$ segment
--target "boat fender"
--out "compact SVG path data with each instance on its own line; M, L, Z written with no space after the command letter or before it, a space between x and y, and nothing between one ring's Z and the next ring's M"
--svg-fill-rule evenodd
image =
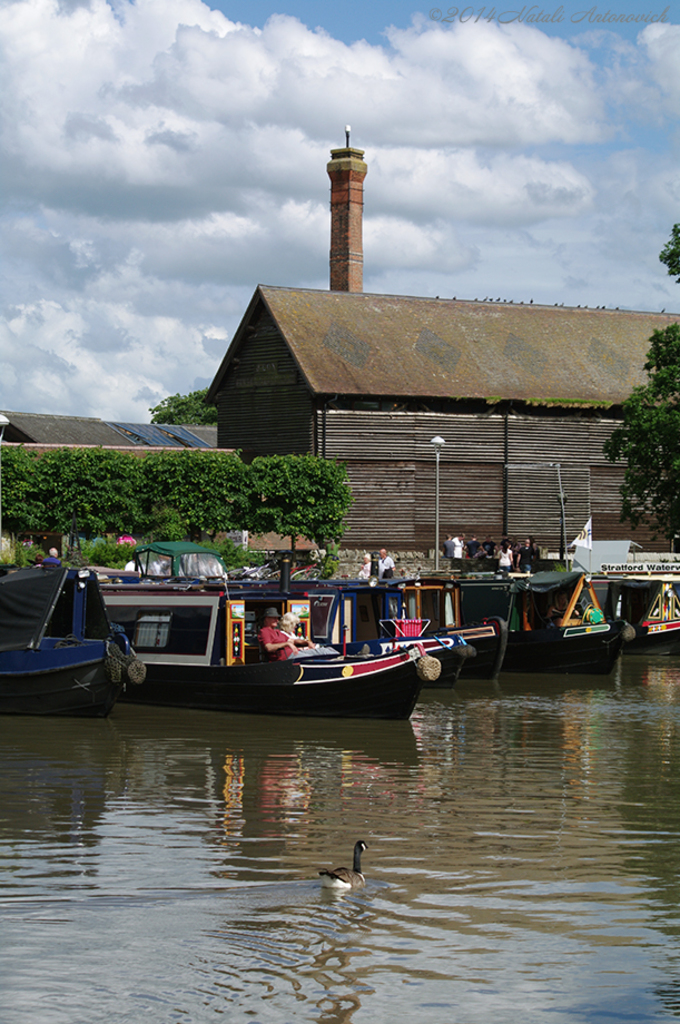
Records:
M146 680L147 668L146 664L133 655L131 655L130 660L127 666L127 675L130 682L135 685L140 685Z
M466 658L476 657L477 653L476 648L466 643L465 645L458 648L456 648L459 654L462 659L468 659Z
M116 643L108 643L105 667L108 677L115 685L125 679L133 684L138 685L144 682L146 677L146 666L134 653L124 654Z
M118 647L113 644L107 644L107 654L105 660L105 671L108 678L115 685L122 683L123 673L123 664L122 660L123 656Z
M635 639L636 635L636 631L634 627L630 624L626 622L622 630L622 634L624 642L629 642Z
M433 682L437 680L441 673L441 662L437 659L429 655L424 655L419 658L417 662L417 672L420 679L424 682Z

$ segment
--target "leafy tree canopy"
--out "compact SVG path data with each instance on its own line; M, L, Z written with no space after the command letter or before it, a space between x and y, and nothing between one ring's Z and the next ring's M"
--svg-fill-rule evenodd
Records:
M676 277L677 283L680 283L680 224L675 224L672 229L671 238L661 252L659 256L660 261L666 265L668 270L668 274Z
M320 544L327 540L337 540L342 536L344 520L351 504L352 497L345 465L310 455L277 455L256 457L250 467L253 500L248 519L248 528L255 533L275 532L293 539L301 535Z
M156 406L149 409L152 415L151 423L164 424L186 425L195 424L217 424L217 408L206 404L204 400L208 391L208 387L185 395L176 394L165 398Z
M672 324L653 333L645 367L648 374L648 383L637 387L623 405L623 423L604 445L605 454L610 461L627 460L624 482L621 488L622 502L621 519L630 522L633 527L648 522L670 540L680 533L680 324Z
M151 532L158 538L168 540L234 530L243 528L255 533L275 532L294 538L300 534L318 543L340 539L351 496L345 465L307 455L257 457L249 467L236 454L213 449L164 451L151 450L139 455L98 448L56 448L40 454L17 447L3 447L3 525L16 533L50 529L68 533L75 512L78 527L89 536L108 533Z
M236 454L217 450L193 450L164 451L145 456L144 469L146 499L152 510L151 528L159 539L178 540L187 534L198 538L202 530L212 535L220 531L248 528L242 525L248 518L250 504L248 476L248 468ZM170 529L173 534L172 538L167 534Z

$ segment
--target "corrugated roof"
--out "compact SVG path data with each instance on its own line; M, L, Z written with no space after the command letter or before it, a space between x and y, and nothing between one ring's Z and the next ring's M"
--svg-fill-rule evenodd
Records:
M680 315L535 305L421 298L259 286L256 296L261 295L313 392L329 394L488 399L501 398L543 403L620 404L646 377L643 368L652 332L680 320ZM233 345L210 390L218 389L229 364ZM234 341L238 342L256 302L252 302Z
M140 446L206 448L216 446L216 427L190 427L175 425L142 424L105 422L98 418L77 417L4 411L10 422L5 431L4 440L8 442L24 443L103 446L108 447L120 447L123 440Z
M121 436L112 426L97 418L78 417L3 411L10 421L5 433L5 440L9 441L45 444L61 444L114 446L120 444Z

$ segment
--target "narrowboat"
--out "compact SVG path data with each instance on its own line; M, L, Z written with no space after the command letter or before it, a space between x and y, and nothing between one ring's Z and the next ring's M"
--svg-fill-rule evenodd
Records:
M333 646L344 655L353 656L360 654L381 655L402 646L410 646L417 638L428 654L440 662L441 670L438 680L428 680L428 686L452 687L460 674L491 679L500 671L507 639L507 627L503 619L491 617L476 623L461 624L459 594L452 582L412 580L322 580L311 578L296 580L291 574L292 553L286 551L277 571L274 563L234 576L226 570L215 552L195 544L156 542L136 549L135 561L142 580L197 584L228 577L227 585L231 593L258 587L273 592L309 593L312 603L312 639ZM123 583L123 574L117 572L118 579ZM334 592L337 600L327 598Z
M0 577L0 713L10 714L100 717L108 715L127 682L142 682L144 668L135 658L125 638L112 632L95 573L87 569L43 568L36 567L8 572Z
M454 685L464 665L476 656L476 649L461 636L452 635L438 638L427 634L428 621L406 613L403 583L395 581L315 580L308 583L290 583L291 591L307 594L310 602L310 636L315 642L335 648L338 652L350 656L362 655L381 656L401 648L407 648L416 643L427 655L436 659L441 666L438 678L425 680L426 687L450 688Z
M491 603L485 602L472 614L464 616L463 611L460 578L422 577L418 579L406 579L401 584L404 616L410 619L419 619L425 623L424 636L433 638L435 642L448 643L458 636L475 650L475 656L463 661L460 672L461 678L495 678L503 666L508 634L507 623L503 614L506 610L502 603L499 610Z
M442 662L442 672L436 686L452 686L459 675L492 678L501 670L507 639L507 625L501 617L480 615L478 621L461 622L459 580L406 578L386 581L332 580L301 584L292 583L291 587L307 591L312 601L312 635L314 639L340 647L342 643L348 652L366 648L378 654L397 644L406 644L416 636L428 653Z
M410 718L425 677L439 671L438 665L416 644L377 657L342 657L337 651L274 662L262 662L257 634L267 608L274 605L281 614L290 610L300 619L302 632L311 637L312 603L309 594L272 594L272 586L227 587L223 584L184 583L104 584L102 588L109 615L147 666L145 687L126 691L121 699L139 703L258 714L390 719Z
M635 631L635 637L624 646L624 654L645 654L668 655L680 654L680 573L622 573L598 575L592 581L606 616L627 619Z
M531 575L489 579L461 579L461 594L463 615L477 615L481 607L502 615L508 620L508 640L503 666L503 672L610 674L626 642L634 636L633 628L623 619L606 619L591 578L583 572L567 572L541 572Z

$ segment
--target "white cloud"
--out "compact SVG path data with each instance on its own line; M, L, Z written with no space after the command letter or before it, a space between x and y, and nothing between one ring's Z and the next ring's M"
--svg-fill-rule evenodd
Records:
M524 25L435 25L422 19L407 30L389 30L385 46L341 42L290 17L273 16L262 30L230 21L198 0L120 0L68 6L55 0L9 0L0 9L4 214L4 314L0 405L145 419L152 401L211 378L256 282L326 287L329 231L327 162L331 146L343 145L343 124L353 123L352 143L366 148L365 286L414 294L509 295L530 289L536 301L597 302L672 307L673 286L656 261L680 202L680 178L664 131L680 100L680 76L676 26L649 26L634 45L606 32L591 32L570 43ZM658 133L636 145L639 127Z

